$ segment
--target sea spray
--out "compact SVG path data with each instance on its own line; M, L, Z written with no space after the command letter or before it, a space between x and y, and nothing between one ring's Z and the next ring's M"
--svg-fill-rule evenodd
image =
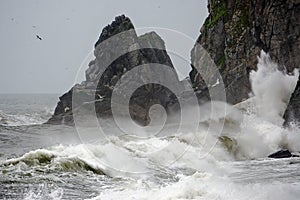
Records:
M256 104L258 112L258 115L275 124L279 125L283 123L282 117L286 108L292 93L294 90L298 79L299 73L298 69L295 69L292 76L288 74L283 66L283 70L279 70L279 65L271 60L270 55L261 50L260 58L258 57L257 71L251 71L250 76L250 80L252 88L252 91L255 97Z
M291 95L296 85L298 79L299 73L297 69L294 70L293 74L288 74L285 68L272 61L269 54L262 51L258 59L257 70L251 72L249 76L252 88L253 98L241 103L236 107L244 110L249 108L252 112L244 112L244 118L241 124L241 132L234 136L237 140L238 144L238 152L236 157L240 159L253 159L266 157L267 155L283 148L288 148L292 151L298 149L297 144L294 140L299 141L300 137L298 136L297 131L285 130L282 126L284 120L282 117L289 101Z

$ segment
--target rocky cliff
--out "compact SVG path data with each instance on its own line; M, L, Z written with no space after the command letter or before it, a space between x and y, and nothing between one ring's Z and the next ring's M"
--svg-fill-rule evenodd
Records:
M280 64L285 66L290 73L294 68L299 67L300 59L300 0L226 0L222 1L218 0L209 0L208 5L209 15L206 20L201 29L201 34L197 40L209 53L216 64L223 78L228 102L234 104L246 99L251 91L249 79L249 72L256 68L257 60L260 50L270 53L271 58ZM197 66L198 61L197 52L197 46L195 46L191 53L192 65L192 69L190 76L193 86L196 91L207 89L199 73L194 69L202 66Z
M284 126L289 126L291 122L294 123L296 123L299 127L300 123L300 77L299 77L295 90L292 95L290 99L290 101L284 114L284 120L285 118Z
M154 104L160 104L166 109L167 113L177 104L176 98L171 91L162 85L148 82L152 77L156 69L151 65L154 63L164 65L173 69L173 64L165 49L164 41L154 32L147 33L141 36L137 36L132 23L129 18L123 15L118 17L109 25L104 28L98 40L95 44L95 49L94 51L95 59L90 62L86 74L86 81L76 85L69 91L60 97L53 116L49 119L48 123L53 124L73 124L73 115L80 110L88 110L93 106L98 117L108 117L112 115L112 109L111 107L113 91L120 82L128 88L141 85L133 93L129 100L129 109L131 117L137 122L145 126L150 120L148 113L150 107ZM122 79L126 73L141 65L145 66L139 70L129 79ZM154 78L163 80L169 76L163 72ZM175 78L175 82L181 87L177 75L174 70L171 76ZM117 105L128 107L125 103L120 100ZM119 95L128 96L124 90L120 90Z

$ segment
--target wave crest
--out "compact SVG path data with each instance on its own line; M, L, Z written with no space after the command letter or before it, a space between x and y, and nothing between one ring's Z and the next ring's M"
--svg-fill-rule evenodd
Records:
M49 171L57 171L57 170L66 172L85 171L89 171L99 175L105 175L102 169L93 165L85 160L75 156L70 157L68 156L63 156L56 153L52 151L43 149L33 151L29 152L18 158L16 158L10 159L6 161L1 165L8 166L14 166L22 164L24 164L34 169L43 169Z

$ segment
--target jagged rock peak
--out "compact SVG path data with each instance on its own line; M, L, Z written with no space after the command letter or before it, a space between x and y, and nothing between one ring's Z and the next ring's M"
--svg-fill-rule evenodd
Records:
M98 44L112 36L127 30L134 29L134 27L130 19L124 15L119 16L115 17L115 19L112 23L108 25L104 28L103 29L98 40L95 44L95 49Z
M152 105L157 104L161 104L166 110L168 114L179 108L177 99L170 90L159 84L147 83L155 76L155 80L165 80L168 76L174 78L176 86L181 90L181 84L175 71L171 74L162 72L158 75L154 73L157 68L153 68L154 64L159 64L168 66L174 69L172 62L166 50L164 40L154 32L147 33L138 37L129 18L122 16L116 17L112 24L105 27L95 45L94 55L95 59L90 62L86 71L86 80L79 84L74 85L68 92L61 96L58 103L53 116L49 119L48 123L53 124L68 124L72 125L74 122L74 115L79 116L83 119L88 115L92 116L95 113L89 113L95 111L98 118L108 118L112 117L112 94L121 83L127 88L134 87L137 83L141 86L131 95L129 105L124 104L124 101L114 100L115 105L119 105L117 114L123 117L126 113L121 108L125 106L129 107L130 117L136 122L142 125L150 124L149 110ZM139 66L144 66L131 79L119 81L128 71ZM127 95L126 90L117 90L119 95L123 97ZM107 39L122 32L127 33L118 37L114 37L108 40Z
M139 42L142 47L143 47L143 44L146 43L151 44L148 46L152 46L158 48L166 50L164 49L166 49L165 44L163 40L156 32L152 31L147 33L146 33L138 37Z

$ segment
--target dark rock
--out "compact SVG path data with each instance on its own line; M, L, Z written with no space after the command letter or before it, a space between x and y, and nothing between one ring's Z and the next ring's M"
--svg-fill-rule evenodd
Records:
M166 51L162 49L165 49L164 42L155 32L151 32L138 37L133 35L134 39L130 40L130 44L127 48L134 45L142 47L147 43L147 46L154 48L144 48L128 52L115 60L105 71L102 76L106 77L99 80L97 88L96 97L99 96L110 99L117 82L123 77L124 73L131 70L135 67L145 64L156 63L165 65L173 68L173 65ZM137 89L132 95L129 106L130 114L133 119L141 124L146 125L149 121L148 111L151 106L155 104L160 104L168 110L168 102L171 102L172 94L167 88L157 84L145 84L145 79L150 79L150 77L153 72L150 65L143 68L142 74L138 74L133 78L135 78L134 82L130 81L123 83L129 87L137 82L143 86ZM96 111L99 117L110 115L111 107L107 107L103 113L103 105L100 103L96 105ZM161 74L161 79L168 77L166 74ZM174 72L173 76L179 81L176 74ZM155 49L159 46L161 49ZM105 49L101 49L100 51L105 51ZM122 104L122 101L117 103Z
M119 33L127 30L134 29L134 27L129 18L125 17L125 15L120 15L122 16L118 16L115 18L115 22L114 20L111 25L108 25L103 29L101 34L98 40L95 44L95 48L96 48L98 44L107 39Z
M160 80L168 79L168 77L172 77L180 92L183 86L179 80L173 66L172 62L165 49L164 41L154 32L147 33L141 36L137 36L134 27L129 18L123 16L116 17L114 22L104 28L97 42L96 42L94 51L95 59L89 63L88 69L86 71L86 81L76 85L67 93L61 96L56 108L54 114L48 123L55 124L65 123L66 124L72 124L73 120L72 116L80 110L95 110L98 117L108 117L112 116L112 112L111 103L125 107L129 107L129 111L132 118L140 124L145 125L151 121L148 113L151 106L155 104L160 104L169 112L178 102L174 94L168 89L160 84L148 83L152 78ZM118 87L125 85L127 89L133 87L138 84L141 85L133 92L128 105L121 101L112 102L112 94ZM170 67L172 73L166 74L163 72L157 75L154 64L158 64ZM134 76L127 80L124 75L131 70L142 65L142 69L138 68L137 72ZM128 91L118 90L117 94L121 96L126 96ZM122 110L118 114L123 115Z
M54 114L48 121L47 123L52 124L61 124L62 122L66 124L72 124L73 122L71 111L72 107L72 89L66 93L59 97L59 101L55 109ZM66 119L68 120L65 120Z
M208 0L209 15L201 29L201 34L196 41L206 49L216 64L223 78L228 102L234 104L246 99L251 91L249 79L249 71L256 69L257 57L262 49L270 54L271 57L282 66L286 66L288 72L292 72L294 68L298 67L300 60L300 4L299 0L280 0L276 1L272 0L242 0L238 1L230 0L221 1L217 0ZM198 54L198 48L196 45L191 52L192 64L192 70L190 73L191 80L196 91L204 93L208 90L200 74L194 68L204 67L197 64L200 58Z
M298 125L299 125L300 119L300 76L299 78L296 87L291 97L288 105L283 117L285 119L284 124L285 128L286 127L292 122L293 122Z
M283 149L285 150L281 150L274 153L268 156L270 158L289 158L293 156L289 150Z

